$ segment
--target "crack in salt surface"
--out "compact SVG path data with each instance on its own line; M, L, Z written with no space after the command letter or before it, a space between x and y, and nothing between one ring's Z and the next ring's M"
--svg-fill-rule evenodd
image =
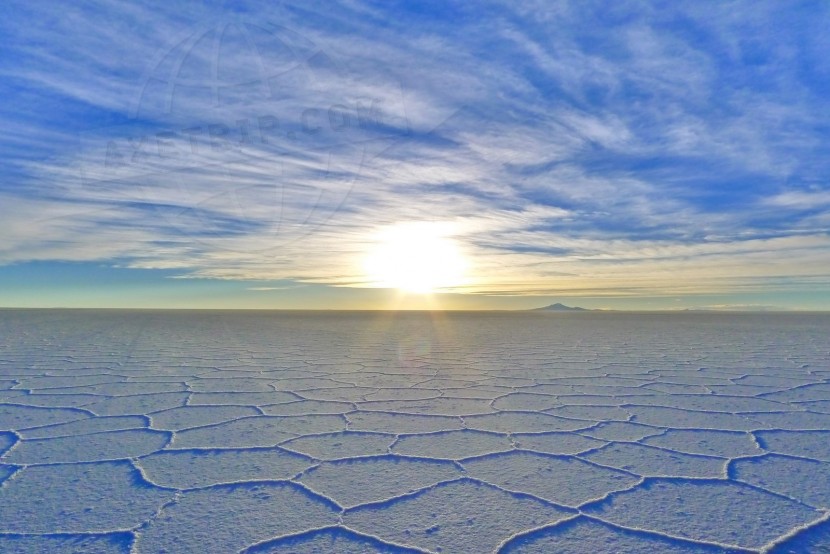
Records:
M581 521L632 533L626 540L659 540L692 547L771 553L830 521L824 501L755 476L746 481L735 468L771 460L773 475L789 461L806 468L830 465L830 449L821 448L821 432L830 432L830 394L830 353L820 347L827 328L800 327L789 334L788 350L779 351L774 340L717 321L691 335L644 318L617 335L614 316L592 320L594 327L570 327L555 319L534 317L532 331L512 328L519 337L504 338L501 315L451 315L441 322L415 314L394 316L380 335L356 315L346 327L328 324L321 316L296 314L275 333L266 330L284 315L257 316L258 325L242 316L212 314L196 320L182 315L146 315L138 325L126 315L110 314L77 320L78 331L40 324L37 333L13 341L0 338L0 463L37 444L45 453L66 444L159 427L168 439L152 452L85 462L29 459L0 466L0 498L28 480L26 468L61 471L61 467L128 461L144 486L175 495L135 529L111 529L107 533L132 533L131 552L142 552L140 534L149 526L165 526L165 512L188 493L227 491L234 487L285 485L329 506L339 524L283 532L242 548L239 552L260 552L295 541L336 540L390 549L437 553L436 536L451 542L464 534L466 522L452 521L452 506L437 505L429 493L465 482L500 493L498 504L479 509L511 510L511 499L529 499L566 514L554 523L518 525L493 543L496 551L509 551L523 541L556 533ZM786 531L756 547L744 530L737 530L734 542L713 540L696 487L709 484L729 485L728 498L751 493L755 505L735 508L760 511L785 503L790 517ZM382 499L353 504L303 481L323 468L342 479L357 466L363 479L376 460L400 460L401 481L421 470L428 480L430 464L444 464L458 475L403 492L391 481L376 490L394 492ZM516 480L528 478L512 460L530 454L534 468L563 467L555 461L578 460L582 471L625 476L626 486L610 481L571 507L546 497L532 477L519 487ZM654 482L672 483L685 498L686 527L648 517L639 526L597 511L622 498L643 498L638 508L647 512ZM181 456L224 456L207 484L155 482L141 464L167 454ZM403 513L422 502L443 517L444 525L405 532L385 520L391 508ZM503 460L498 484L479 477L467 466ZM264 453L292 456L294 466L252 466L249 460ZM372 509L376 522L355 529L344 524L344 515ZM198 333L213 329L235 337L219 345ZM30 324L23 313L6 336ZM253 425L248 440L235 436L248 422ZM476 536L469 535L470 552L492 550L475 546ZM82 335L85 328L102 343L96 345ZM177 447L176 437L193 437L198 439ZM82 481L67 484L67 493L84 486ZM683 471L711 476L674 476Z

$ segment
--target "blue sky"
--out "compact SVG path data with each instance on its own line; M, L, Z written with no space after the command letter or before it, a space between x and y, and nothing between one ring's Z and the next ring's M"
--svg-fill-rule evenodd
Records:
M0 158L0 306L90 306L320 308L396 307L521 308L559 301L591 307L654 309L701 307L830 309L830 57L830 6L820 2L403 2L163 3L78 2L67 6L36 2L5 2L0 23ZM392 291L361 262L387 230L410 224L439 230L464 260L465 278L442 284L430 298Z

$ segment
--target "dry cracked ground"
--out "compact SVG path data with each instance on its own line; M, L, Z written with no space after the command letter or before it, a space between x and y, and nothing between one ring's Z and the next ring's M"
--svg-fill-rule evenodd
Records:
M441 314L4 311L0 312L0 548L1 552L156 553L575 552L830 552L830 318L817 315Z

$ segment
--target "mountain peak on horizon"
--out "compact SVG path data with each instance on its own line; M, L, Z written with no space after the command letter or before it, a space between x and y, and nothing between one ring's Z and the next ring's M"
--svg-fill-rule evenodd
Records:
M538 308L534 308L533 311L591 311L581 307L571 307L558 302L550 305Z

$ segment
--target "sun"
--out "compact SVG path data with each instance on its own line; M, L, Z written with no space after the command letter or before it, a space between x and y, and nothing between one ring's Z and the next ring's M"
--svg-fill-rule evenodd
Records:
M412 293L427 294L438 290L456 287L464 283L467 263L458 242L450 236L450 229L448 225L430 222L414 222L397 224L380 230L373 239L371 248L365 259L364 268L367 277L372 286L396 289Z

